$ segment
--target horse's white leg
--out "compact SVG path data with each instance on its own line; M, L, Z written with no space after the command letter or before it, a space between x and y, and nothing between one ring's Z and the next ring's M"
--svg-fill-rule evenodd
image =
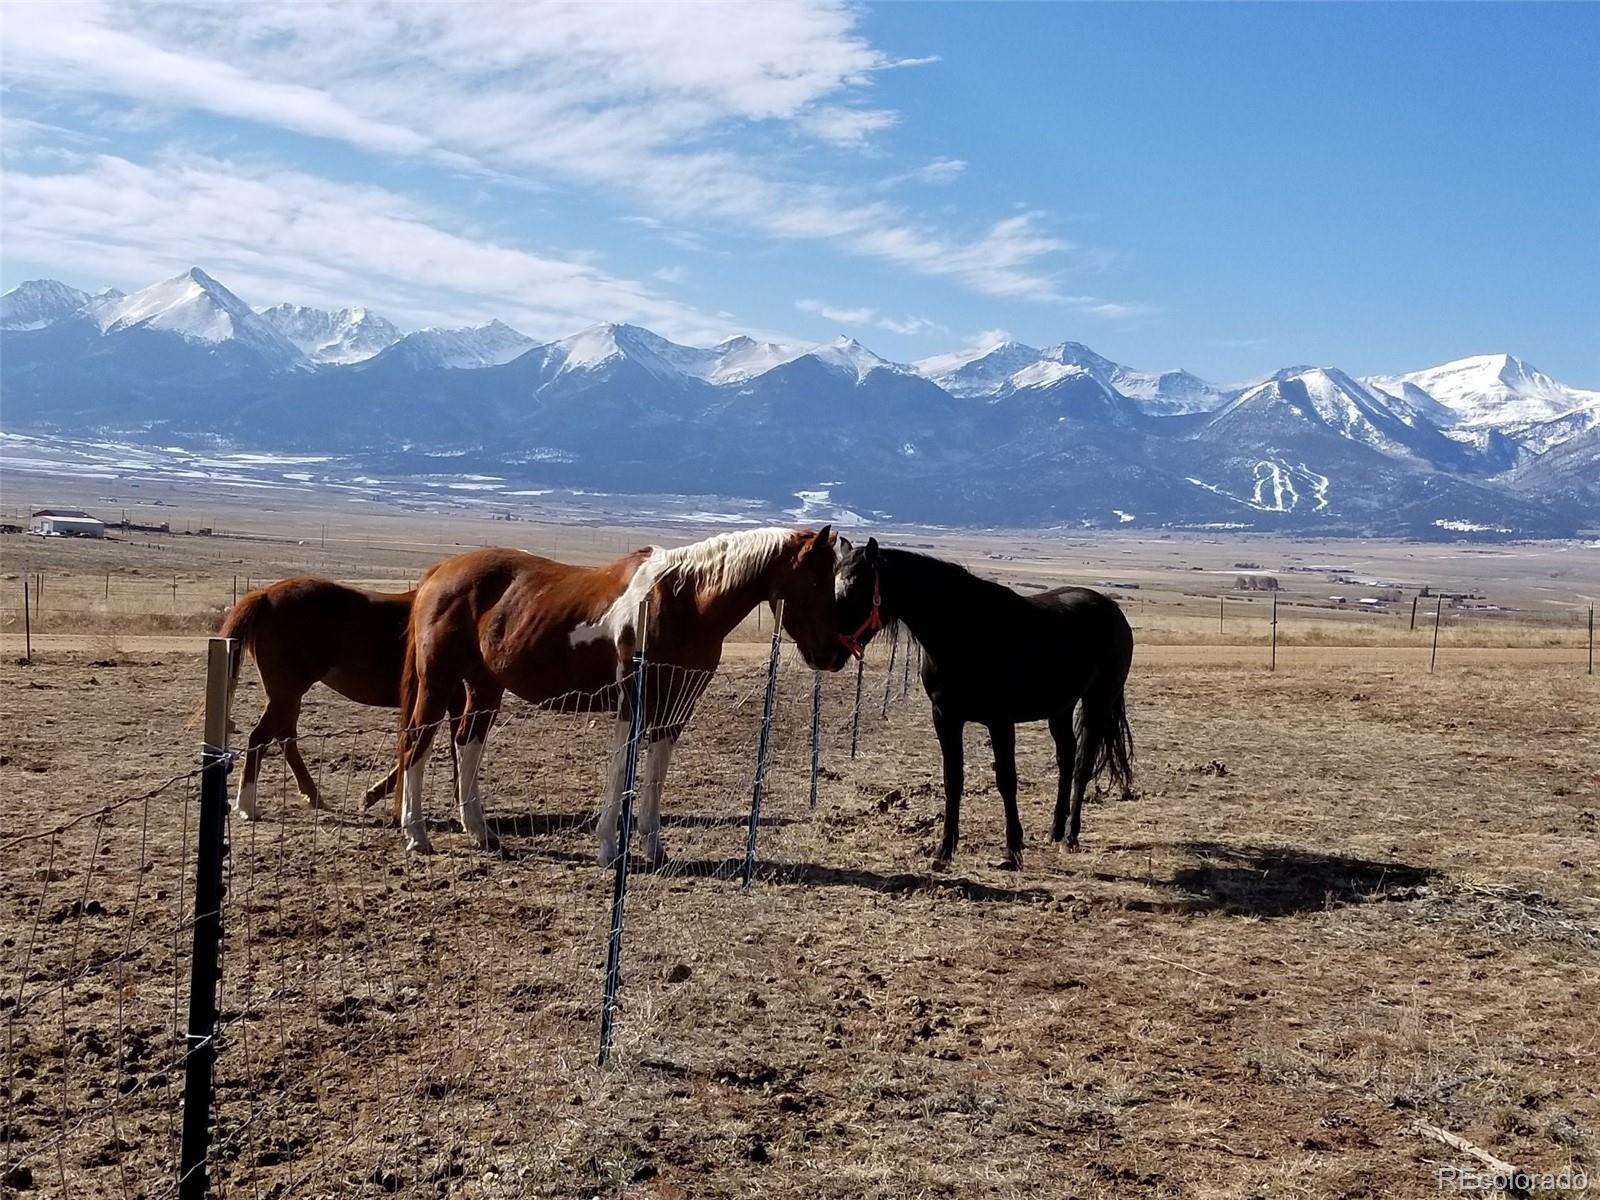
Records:
M432 748L432 738L413 749L401 783L401 824L405 834L407 850L428 855L434 852L427 834L421 808L422 786L425 775L427 758ZM402 736L412 735L415 731L407 730Z
M256 820L258 816L257 795L257 780L263 751L251 749L246 752L235 805L235 810L239 816L246 820Z
M641 832L644 842L644 850L647 860L656 865L665 864L666 856L662 849L660 832L661 826L660 800L664 782L676 742L676 738L662 737L650 743L639 794L641 805Z
M486 739L476 739L458 744L458 773L457 786L460 817L463 826L477 848L491 850L498 848L498 839L489 829L484 817L477 787L478 773Z
M600 815L599 830L600 838L598 860L601 866L611 866L618 854L618 830L630 727L629 719L619 712L614 728L607 795Z

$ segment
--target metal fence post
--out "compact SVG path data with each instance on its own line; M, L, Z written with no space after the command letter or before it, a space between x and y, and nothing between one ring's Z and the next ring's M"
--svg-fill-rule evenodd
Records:
M25 576L23 580L24 584L24 603L23 607L25 628L25 662L31 666L31 617L30 584L29 578Z
M820 670L814 670L813 674L810 743L811 757L809 795L809 808L816 809L818 795L818 782L820 755L820 732L822 697L822 679Z
M195 874L193 933L188 1021L185 1050L182 1124L178 1192L180 1200L204 1200L207 1195L214 1065L217 1055L218 996L222 934L223 873L229 758L227 749L230 663L239 646L233 639L211 638L208 644L206 700Z
M779 600L776 606L772 640L770 649L761 726L759 735L745 858L742 875L742 882L747 888L752 880L758 836L761 806L765 788L770 728L775 699L781 635L783 602Z
M1278 618L1277 614L1278 604L1278 597L1274 593L1271 623L1271 639L1272 645L1270 670L1275 673Z
M1595 606L1591 604L1588 617L1588 650L1587 673L1591 675L1594 673L1594 640Z
M609 1060L616 998L620 985L621 959L629 854L637 780L638 755L645 728L644 720L648 603L647 599L641 603L636 624L636 648L633 656L629 698L630 710L629 738L626 749L618 835L619 852L615 865L600 1030L598 1064L603 1068Z
M886 672L881 711L881 718L886 719L892 688L899 639L898 626L891 626L890 656Z
M864 670L864 652L858 660L857 677L855 683L855 691L854 704L852 712L852 726L850 755L851 759L856 759L859 739L860 717L863 694Z

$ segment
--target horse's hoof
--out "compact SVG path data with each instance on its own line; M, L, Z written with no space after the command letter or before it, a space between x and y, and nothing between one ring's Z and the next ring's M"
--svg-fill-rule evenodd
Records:
M615 847L602 844L597 854L597 861L599 866L605 869L611 869L615 867L617 856L617 851Z
M327 810L328 806L323 801L319 793L306 793L302 792L301 795L303 800L314 810Z
M409 852L421 855L432 855L436 853L435 849L430 840L424 835L418 836L408 836L406 840L406 848Z
M950 866L950 857L947 855L940 854L934 856L929 863L929 871L941 873L947 871Z
M1022 867L1022 855L1019 851L1014 853L1009 853L1003 858L992 864L995 869L1010 871L1020 871Z
M1077 853L1080 849L1079 842L1076 837L1069 837L1062 845L1063 851L1066 852Z
M647 858L647 863L650 869L658 872L664 870L670 863L670 857L663 851L658 851L657 853Z
M474 837L474 842L477 848L489 852L498 852L501 843L497 835L492 833L487 833L481 838Z
M232 811L236 817L245 821L252 822L258 820L258 813L255 809L236 808Z

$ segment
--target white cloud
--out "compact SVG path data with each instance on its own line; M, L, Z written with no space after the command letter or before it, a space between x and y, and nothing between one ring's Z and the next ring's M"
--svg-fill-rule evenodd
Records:
M914 316L898 319L879 314L875 308L869 307L846 308L814 299L804 298L795 302L795 307L801 311L814 314L842 325L861 327L870 326L906 336L910 336L933 332L947 332L946 327L925 318Z
M875 310L867 307L847 308L832 305L813 299L800 299L795 302L796 308L802 311L819 315L828 320L854 326L868 324L873 318Z
M533 253L452 230L441 216L387 190L334 183L300 172L220 160L167 158L150 166L103 154L74 169L57 173L8 170L1 211L8 244L24 249L29 261L50 262L96 288L109 282L129 290L198 263L256 305L284 300L327 306L369 301L402 322L419 325L502 319L536 337L557 337L598 320L635 321L682 341L709 343L729 334L731 323L662 297L647 285L608 274L587 263Z
M764 127L776 121L826 146L860 147L900 119L892 110L862 104L876 72L933 60L891 58L866 41L857 6L837 0L771 0L758 6L702 3L615 6L560 0L489 16L482 5L298 2L292 4L132 3L11 5L2 35L8 82L45 94L122 97L129 104L203 111L348 143L370 153L423 158L496 177L575 181L628 197L679 227L689 221L732 224L771 238L816 241L1000 298L1059 300L1055 262L1072 246L1050 233L1045 215L1030 211L975 231L863 195L863 188L819 180L828 167L774 150ZM914 173L927 182L949 182L965 169L958 159L937 159Z
M926 183L939 184L952 182L966 172L967 164L964 160L949 158L937 158L916 171L916 176Z
M164 49L130 31L113 27L101 5L23 4L9 8L0 41L10 83L76 90L119 95L149 103L199 109L355 143L385 152L416 153L428 149L428 138L404 127L362 116L318 88L254 76L223 61L196 54Z
M662 268L652 272L652 277L662 282L670 284L677 284L685 281L689 275L688 269L680 265Z
M897 114L887 110L850 108L835 106L825 106L806 114L800 120L801 127L807 132L825 141L841 146L858 147L866 145L874 134L891 127L898 122Z

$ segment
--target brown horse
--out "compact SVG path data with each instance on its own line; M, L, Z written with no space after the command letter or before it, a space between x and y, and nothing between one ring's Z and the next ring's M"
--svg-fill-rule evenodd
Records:
M431 853L422 813L422 783L431 739L453 696L465 689L464 714L456 721L457 793L462 824L477 847L495 847L477 792L477 773L487 735L506 690L536 705L562 698L563 707L618 712L614 743L619 750L627 742L629 719L621 682L630 668L640 603L649 600L647 648L652 674L647 678L645 724L650 742L641 782L641 832L649 859L661 863L659 800L673 746L720 661L723 640L759 603L783 601L783 624L809 665L837 671L848 658L837 635L834 598L837 538L827 526L819 532L774 528L729 533L674 549L644 548L598 568L572 566L509 548L468 552L438 564L423 576L413 607L402 691L401 784L396 793L396 814L412 851ZM621 754L615 752L600 832L602 864L615 860L622 787ZM649 686L672 674L671 687Z
M322 807L320 793L297 747L297 725L302 697L319 681L357 703L379 707L399 708L407 629L415 593L392 594L370 593L313 576L287 579L247 594L229 610L218 636L237 639L255 661L267 699L266 709L250 734L236 802L237 812L246 819L255 819L257 782L263 757L271 741L279 740L302 794L313 807ZM397 773L393 771L366 792L368 806L393 789ZM243 655L234 657L230 689L236 688Z

